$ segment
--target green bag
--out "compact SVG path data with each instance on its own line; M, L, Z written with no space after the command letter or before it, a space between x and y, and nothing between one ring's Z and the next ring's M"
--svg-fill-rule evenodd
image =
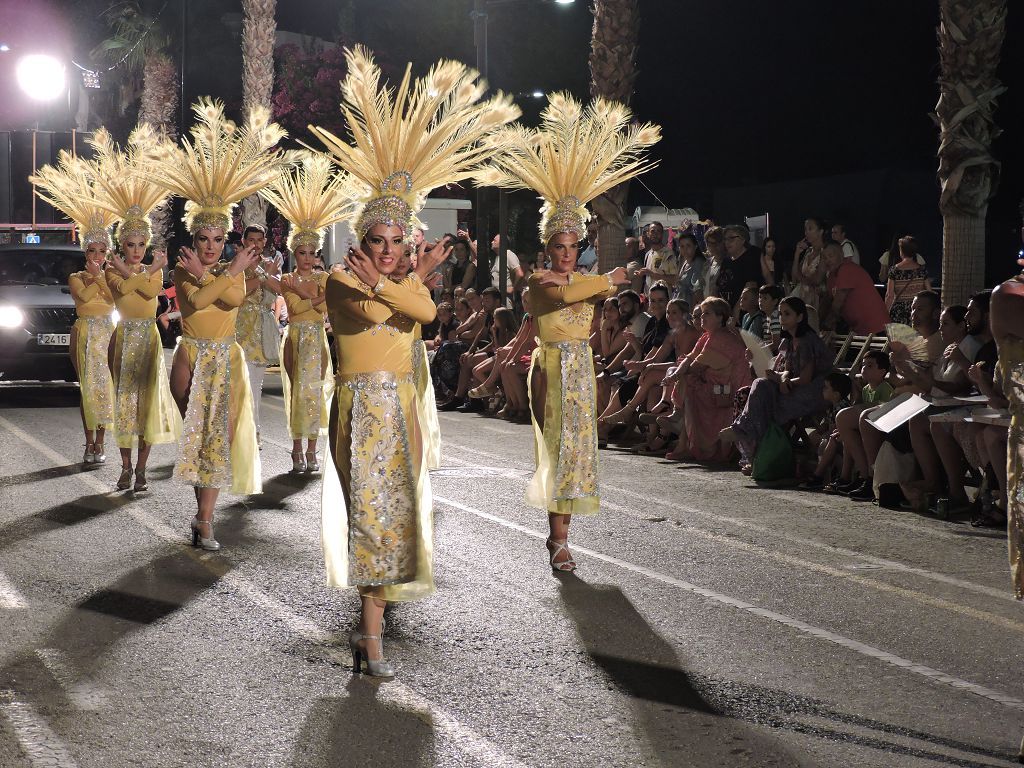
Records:
M753 460L751 478L756 481L773 481L792 477L794 461L792 445L788 436L777 423L772 421L760 442Z

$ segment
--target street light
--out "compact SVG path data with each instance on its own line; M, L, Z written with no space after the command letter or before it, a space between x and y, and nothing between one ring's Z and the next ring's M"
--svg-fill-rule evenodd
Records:
M474 22L474 40L477 58L477 68L484 80L488 80L488 10L493 7L526 0L475 0L471 17ZM476 283L478 290L490 286L490 270L489 257L490 241L483 213L483 188L477 185L475 202L477 253L477 275ZM499 210L498 287L504 303L507 274L507 193L503 190L499 190ZM565 5L573 4L575 0L554 0L554 4ZM533 91L530 96L541 99L544 95L541 91ZM482 269L485 259L488 263L486 271Z
M67 86L64 65L54 57L43 54L30 54L21 58L16 65L16 78L20 88L33 100L42 101L51 101L62 95Z

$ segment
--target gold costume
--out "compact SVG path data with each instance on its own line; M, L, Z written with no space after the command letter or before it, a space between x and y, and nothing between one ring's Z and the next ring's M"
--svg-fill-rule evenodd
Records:
M526 500L530 505L558 514L593 515L599 509L596 383L589 334L596 303L615 293L616 288L605 276L569 274L570 283L564 286L542 285L542 276L535 273L529 281L531 303L540 342L534 351L528 381L532 381L535 370L541 372L546 382L543 431L533 417L537 469L526 491ZM533 387L529 389L533 406Z
M331 273L326 289L327 305L337 349L338 375L331 415L330 449L333 462L325 465L322 507L322 534L329 585L337 587L357 586L361 594L391 601L420 599L434 592L432 565L432 504L422 436L416 409L411 353L415 324L433 321L436 311L429 292L414 275L396 283L385 279L376 293L348 272Z
M1011 420L1008 437L1007 500L1009 559L1014 590L1017 599L1024 599L1024 340L1002 341L999 346L999 357L995 372L995 379L1001 386L1003 392L1009 401Z
M313 306L310 301L289 290L283 290L290 320L281 348L281 376L288 431L293 440L304 438L315 439L327 433L329 413L328 407L334 386L331 370L331 358L325 328L323 305ZM316 283L318 296L323 296L329 275L325 272L314 272L309 278L303 278L294 273L293 279L303 283ZM284 362L289 359L285 351L289 350L295 375L293 380Z
M128 268L134 273L126 279L112 267L106 269L106 280L121 318L115 331L112 370L115 392L115 433L119 448L136 448L141 437L148 445L176 442L180 433L180 418L171 396L161 341L155 319L158 295L162 289L162 273L158 270L151 275L141 265Z
M175 470L175 476L196 487L213 488L229 487L233 493L244 496L262 491L261 471L248 375L243 350L234 337L236 314L245 296L244 273L233 277L225 272L215 275L209 269L199 279L179 265L174 273L178 304L182 314L182 334L174 356L186 355L192 378L184 424L181 451Z
M422 326L417 322L412 341L412 367L416 393L416 405L423 434L427 468L432 470L441 467L441 437L435 395L429 365L426 346L422 338Z
M247 363L263 366L277 364L278 360L268 360L265 351L264 332L271 330L271 324L265 322L265 317L269 314L273 324L272 330L277 334L277 322L273 312L273 305L277 295L262 285L246 295L237 313L235 333L236 339L243 351ZM278 347L278 340L275 336L269 341Z
M96 277L86 270L69 275L69 290L75 302L77 318L72 329L71 352L74 356L75 368L79 378L84 426L87 430L104 429L114 426L114 390L108 360L109 342L114 330L112 318L114 303L102 271Z

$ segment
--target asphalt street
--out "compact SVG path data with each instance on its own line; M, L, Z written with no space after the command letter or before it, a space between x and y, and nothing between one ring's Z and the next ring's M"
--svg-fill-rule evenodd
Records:
M268 375L262 415L264 494L246 499L222 495L215 530L223 552L205 554L188 546L188 520L195 508L191 489L171 478L175 448L158 445L150 459L150 492L136 495L113 490L120 463L109 439L107 465L84 470L75 388L0 386L0 766L166 767L177 766L473 766L506 768L589 766L835 766L849 767L1014 766L1024 722L1024 613L1010 591L1005 538L1000 532L789 490L761 490L740 475L602 450L602 513L573 523L577 575L552 575L545 554L546 518L521 501L532 466L531 428L473 415L442 414L443 468L433 473L437 595L389 609L384 651L399 671L395 682L352 676L346 638L359 609L355 593L326 588L319 539L319 477L291 475L279 383Z

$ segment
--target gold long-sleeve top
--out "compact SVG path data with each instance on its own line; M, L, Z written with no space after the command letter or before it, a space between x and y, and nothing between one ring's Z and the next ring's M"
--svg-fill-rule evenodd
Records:
M87 271L80 271L69 276L69 287L70 293L75 302L76 313L80 317L100 317L110 315L114 308L114 301L103 270L96 277Z
M569 274L569 285L545 285L541 283L544 274L534 272L529 279L531 307L535 318L538 336L544 343L589 339L595 303L614 294L617 287L604 275L581 275L574 272Z
M178 305L180 310L183 334L192 338L219 339L234 336L237 312L245 298L245 277L243 272L233 277L225 271L216 275L208 270L198 279L180 264L175 268L174 277Z
M150 274L141 264L128 269L134 273L126 279L113 267L106 268L106 281L120 316L125 319L150 319L156 316L157 298L163 287L163 277L161 269Z
M331 273L326 286L326 304L332 327L338 355L338 373L342 375L382 371L403 374L411 373L411 354L412 334L417 323L429 323L436 317L436 309L428 291L414 274L397 283L386 279L377 294L348 271Z
M288 312L289 322L316 321L322 321L324 317L324 303L313 306L310 300L304 298L290 290L283 290ZM317 296L324 295L329 275L325 272L314 272L310 277L301 279L303 284L314 283L318 286Z

